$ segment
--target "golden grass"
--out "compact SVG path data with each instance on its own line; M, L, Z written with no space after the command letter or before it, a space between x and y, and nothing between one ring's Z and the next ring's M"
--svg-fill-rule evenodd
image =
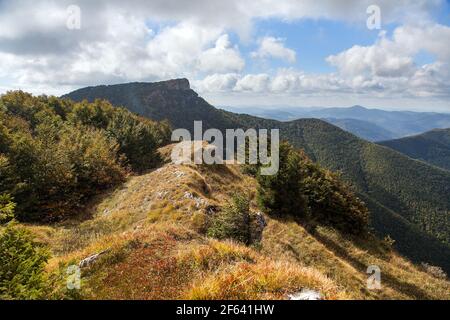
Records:
M347 298L346 294L338 289L336 285L329 279L319 272L311 268L307 268L285 262L279 261L275 262L269 259L264 259L255 263L241 262L221 270L217 273L213 273L203 279L200 279L194 283L184 298L199 300L219 300L240 299L245 300L268 299L286 299L288 294L297 292L304 288L313 289L318 291L322 294L324 299L343 299Z
M131 177L122 187L99 200L92 210L92 218L85 221L71 221L51 226L27 225L40 241L49 245L54 255L47 268L50 273L55 273L63 267L72 264L78 264L80 260L104 250L109 250L94 266L83 270L82 297L88 299L286 299L287 295L305 288L317 290L327 299L450 299L450 283L446 280L436 278L384 246L382 242L376 239L362 240L348 239L331 229L319 228L316 234L311 235L295 221L268 219L268 226L263 233L263 240L258 249L229 241L220 241L204 237L207 205L222 206L234 192L247 195L252 201L251 206L255 211L256 181L250 177L242 174L238 166L178 166L167 164L161 168L141 176ZM382 290L368 290L366 268L370 265L377 265L381 268ZM170 155L168 146L164 151Z
M326 228L319 228L317 233L313 237L303 228L293 221L282 221L270 220L268 228L264 232L262 249L264 253L282 257L289 261L295 261L314 268L326 274L348 292L351 297L358 299L450 299L450 282L443 280L437 279L427 274L398 254L383 247L382 242L374 238L359 241L347 239L334 230ZM381 270L382 290L368 290L367 285L368 276L366 272L369 265L378 265Z

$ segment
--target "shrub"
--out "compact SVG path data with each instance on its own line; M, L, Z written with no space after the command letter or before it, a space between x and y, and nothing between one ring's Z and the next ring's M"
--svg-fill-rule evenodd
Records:
M72 123L104 130L108 136L114 139L118 143L119 147L118 152L126 157L128 164L136 171L143 171L154 167L160 160L157 152L157 148L162 145L167 144L170 140L170 127L167 122L158 123L136 115L123 108L114 108L109 102L102 100L97 100L92 103L84 101L75 105L70 113L69 118Z
M231 202L219 212L214 214L211 218L210 224L207 233L208 236L220 239L231 239L242 242L249 245L251 241L250 214L249 201L245 198L238 195L234 195Z
M257 178L259 183L258 192L258 201L262 209L267 213L271 215L280 216L292 215L298 217L306 217L308 212L305 197L300 189L299 184L302 178L302 174L300 164L300 155L287 143L281 142L279 152L279 171L274 175L270 175L264 176L258 173Z
M390 235L388 235L384 237L382 241L383 244L386 248L391 249L394 247L395 241Z
M122 108L113 107L109 102L100 100L90 103L86 101L79 103L54 97L41 96L36 97L20 91L16 91L0 96L0 194L10 194L17 201L16 218L21 221L59 220L78 212L90 197L106 189L122 183L131 168L135 171L142 171L156 166L159 161L157 149L170 140L170 127L166 122L158 123L138 116Z
M124 181L126 171L121 165L117 157L117 143L107 137L101 131L90 128L80 128L64 125L59 131L59 136L53 138L48 135L43 136L39 134L35 137L25 133L17 134L10 152L11 159L10 163L15 163L14 170L20 182L14 188L14 195L20 205L18 207L18 218L23 221L36 220L57 220L69 215L79 207L86 197L94 195L105 189L116 185ZM39 132L47 132L51 129L41 127Z
M349 186L342 181L340 176L328 170L322 168L304 156L302 159L302 167L306 169L303 177L300 183L300 188L307 197L308 201L308 206L311 208L313 220L321 224L329 225L339 230L352 234L361 234L366 232L369 221L369 212L365 205L352 191Z
M14 210L16 205L12 200L11 196L8 194L1 194L0 197L0 224L2 224L11 221L14 217Z
M192 217L190 222L192 227L195 231L203 234L207 232L208 230L208 218L207 214L198 212L195 212Z
M312 162L303 152L296 150L287 143L282 142L280 146L280 167L277 174L269 176L256 175L259 183L258 194L258 201L262 210L269 214L277 216L292 216L297 218L313 231L316 224L329 225L344 232L354 234L361 234L367 231L369 213L363 202L355 196L349 187L340 179L339 175L333 173Z
M46 277L44 272L44 268L49 256L48 251L34 242L32 236L25 229L18 227L10 222L0 235L0 299L8 300L15 299L39 299L44 298L47 290Z
M132 115L127 111L119 109L112 117L106 129L109 136L113 137L119 143L119 152L125 155L133 170L138 171L142 171L154 167L160 160L157 151L158 143L157 139L156 126L149 120Z

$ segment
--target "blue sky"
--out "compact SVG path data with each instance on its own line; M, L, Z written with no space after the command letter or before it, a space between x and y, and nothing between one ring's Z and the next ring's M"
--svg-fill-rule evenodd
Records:
M305 71L315 73L330 72L334 70L325 60L329 55L336 54L356 44L363 45L370 45L377 39L379 30L368 30L364 23L348 23L323 19L306 19L298 21L290 22L281 21L276 19L257 21L255 29L257 29L258 37L271 36L285 39L285 46L297 51L298 61L292 67L299 68ZM271 67L275 68L280 67L286 67L286 63L274 59L271 63Z
M53 0L23 1L1 0L0 5L0 91L22 89L38 94L42 93L59 95L83 86L135 81L155 81L184 77L189 79L192 87L214 105L300 106L340 106L361 105L391 109L450 111L450 1L436 0L378 0L318 0L239 1L199 0L187 1L171 0L133 1L125 3L117 0ZM380 29L369 30L366 23L368 18L367 8L375 4L380 11Z

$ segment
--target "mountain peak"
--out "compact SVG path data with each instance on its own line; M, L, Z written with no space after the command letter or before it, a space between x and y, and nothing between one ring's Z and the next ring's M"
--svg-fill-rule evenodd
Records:
M365 110L367 109L362 106L358 105L355 105L349 108L352 110Z
M184 78L178 78L180 79L175 79L164 81L158 82L157 84L165 86L167 89L172 90L190 90L190 84L188 79Z

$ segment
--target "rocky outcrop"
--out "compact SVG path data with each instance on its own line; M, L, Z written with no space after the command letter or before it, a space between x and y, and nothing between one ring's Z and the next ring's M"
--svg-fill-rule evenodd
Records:
M160 82L159 83L160 85L165 87L170 90L190 90L190 84L188 79L184 78L180 79L177 79Z
M82 268L88 267L90 266L97 261L99 257L109 252L109 249L88 257L79 262L79 267Z

